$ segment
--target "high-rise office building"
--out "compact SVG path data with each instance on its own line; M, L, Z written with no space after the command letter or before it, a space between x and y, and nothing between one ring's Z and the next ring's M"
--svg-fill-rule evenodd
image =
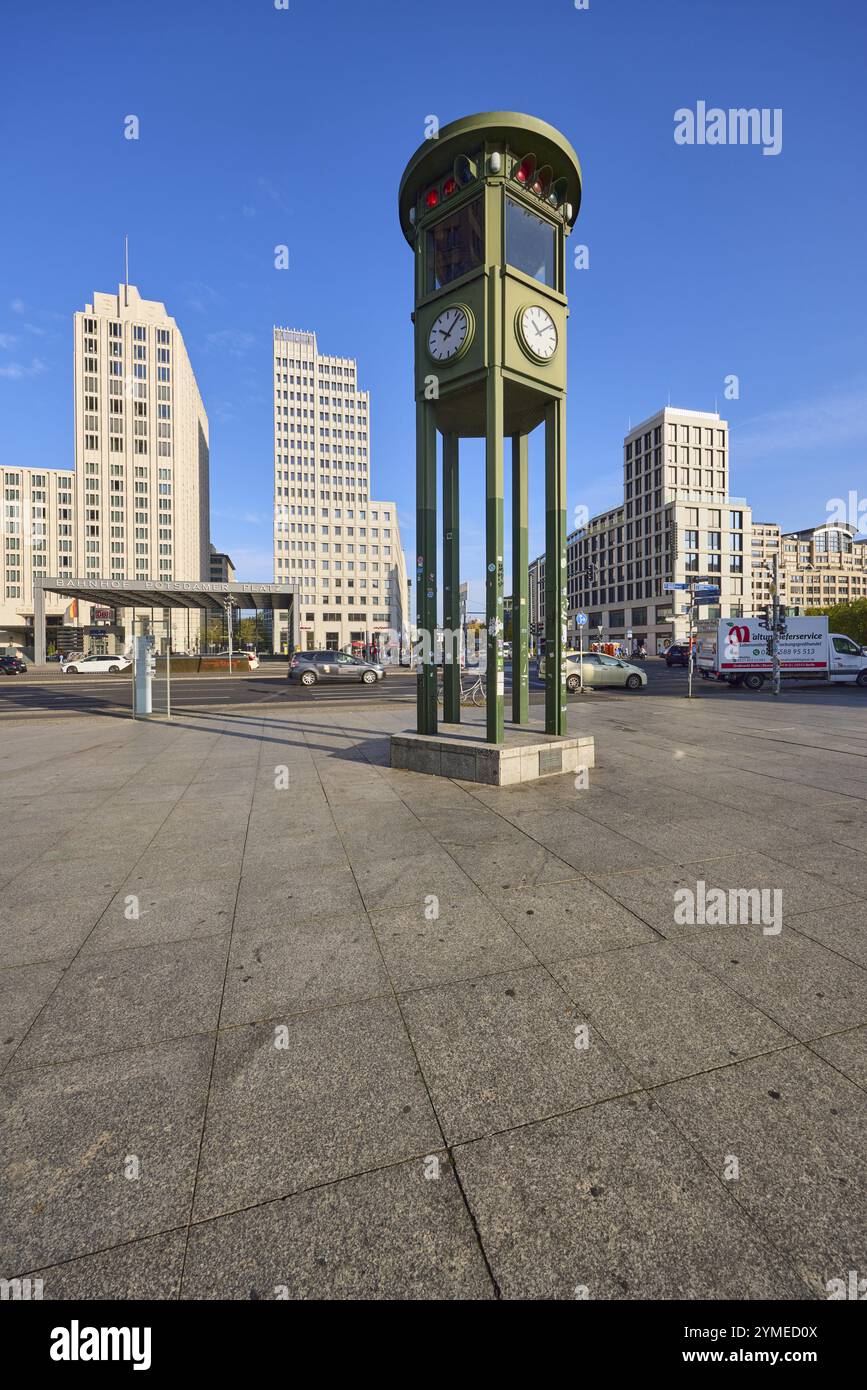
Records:
M146 580L207 580L209 576L209 465L208 420L180 330L161 302L142 299L135 285L119 285L117 294L94 293L93 302L74 315L75 457L76 506L81 545L78 561L79 577ZM183 613L175 615L179 634L186 631Z
M274 411L274 580L296 582L300 591L300 643L307 649L359 650L381 644L390 631L408 649L407 579L395 503L371 499L369 393L359 389L355 359L319 354L315 333L275 327L273 339ZM275 649L284 649L288 640L284 614L274 630Z
M649 652L663 651L670 643L684 641L689 631L685 588L666 590L666 583L686 586L701 576L719 584L720 604L699 611L702 618L741 616L751 602L751 509L744 498L729 495L728 424L715 413L667 407L628 431L623 443L624 501L593 518L567 536L568 631L570 644L577 636L576 613L587 613L585 640L646 645ZM544 621L544 587L538 584L535 601L531 595L531 614ZM543 575L543 565L537 565L537 576Z
M3 512L2 537L0 544L0 648L11 647L31 648L33 629L33 583L35 579L58 575L75 575L78 550L75 497L75 476L72 470L8 467L0 467ZM45 605L48 628L58 628L69 606L69 600L50 594Z
M776 523L753 524L752 587L753 614L762 614L771 601L775 560L779 599L785 605L800 610L810 608L831 607L867 597L867 539L860 537L856 525L839 521L827 521L815 527L784 533Z

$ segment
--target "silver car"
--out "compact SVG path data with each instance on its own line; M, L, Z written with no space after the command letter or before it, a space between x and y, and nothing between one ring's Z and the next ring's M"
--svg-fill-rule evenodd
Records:
M385 678L385 669L381 663L366 661L340 651L319 650L298 652L292 656L287 679L300 681L302 685L310 687L322 681L358 681L370 685Z
M624 660L601 653L589 653L567 652L565 656L566 664L566 686L568 691L573 693L578 690L581 683L588 687L623 687L629 690L636 690L647 684L647 675L643 670ZM545 677L545 656L539 661L539 677Z

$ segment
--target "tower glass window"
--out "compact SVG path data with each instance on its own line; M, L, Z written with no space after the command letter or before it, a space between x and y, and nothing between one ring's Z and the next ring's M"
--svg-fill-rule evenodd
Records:
M426 271L425 290L429 293L439 289L480 266L483 261L483 201L478 197L444 217L428 230L426 240Z
M506 197L506 261L519 270L546 285L555 287L556 266L555 255L555 228L551 223L526 209L511 198Z

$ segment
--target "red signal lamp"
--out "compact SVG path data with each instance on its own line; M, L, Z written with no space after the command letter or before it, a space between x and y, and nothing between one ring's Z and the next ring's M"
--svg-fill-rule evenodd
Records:
M536 156L533 154L527 154L519 163L513 174L516 181L525 186L527 186L531 184L536 168Z
M531 186L534 193L541 198L546 198L553 179L553 169L548 165L541 168L536 174Z
M457 183L454 177L448 177L443 184L442 192L444 197L449 197L453 195L457 188Z
M425 196L426 207L429 209L435 208L439 202L439 191L435 188L431 188Z

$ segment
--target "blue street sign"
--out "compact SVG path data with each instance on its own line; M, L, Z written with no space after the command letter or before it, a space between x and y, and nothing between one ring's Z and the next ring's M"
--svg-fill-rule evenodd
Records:
M575 622L577 626L583 626L587 624L588 619L586 613L581 612L575 615Z
M666 592L680 590L686 590L689 585L685 582L665 582L662 589Z

